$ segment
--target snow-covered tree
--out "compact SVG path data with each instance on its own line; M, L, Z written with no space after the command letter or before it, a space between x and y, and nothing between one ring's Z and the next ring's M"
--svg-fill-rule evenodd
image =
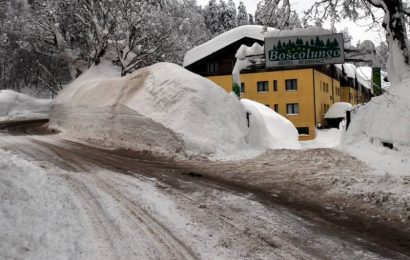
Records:
M183 58L186 52L194 47L203 43L210 39L211 35L206 27L204 18L201 12L202 11L201 7L197 5L195 0L183 0L180 5L175 1L173 2L170 15L172 16L174 25L170 37L166 40L172 44L163 47L169 48L167 49L161 48L161 51L164 50L163 55L163 59L166 61L182 64Z
M122 74L124 75L140 68L162 60L163 51L161 51L164 46L171 43L168 39L171 37L173 22L170 17L169 10L164 2L159 2L120 0L116 0L116 7L118 11L114 24L118 23L115 34L110 38L115 45L116 53L111 54L122 69Z
M291 7L288 0L283 1L283 5L280 5L280 1L267 0L263 0L258 3L256 12L255 13L255 20L256 24L262 25L279 29L279 30L288 29L300 28L302 26L301 22L297 13L293 11L291 11Z
M343 35L344 41L344 47L347 48L353 47L353 43L352 42L353 38L350 33L348 28L344 28L340 33L344 34Z
M223 27L225 32L236 27L237 23L236 6L233 0L229 0L227 5L223 0L222 0L220 2L221 9L220 7L221 13L220 12L221 18L220 18L222 26Z
M253 25L255 22L254 23L254 18L252 14L249 13L249 24Z
M386 71L386 66L388 58L389 50L388 52L388 47L386 43L382 41L376 48L378 57L379 57L381 68L382 70Z
M325 19L329 18L337 22L347 17L356 20L365 17L371 17L376 24L380 23L376 16L376 10L384 12L384 18L382 24L386 32L386 38L389 50L389 55L387 67L389 78L393 86L405 79L410 78L410 58L406 19L410 18L410 10L406 3L401 0L324 0L316 2L306 13L307 17L316 17L320 19Z
M220 8L216 2L216 0L210 0L204 11L205 23L208 29L211 33L213 35L217 35L223 32L223 28L221 24L220 17L220 12L219 8Z
M238 26L247 25L249 24L249 20L247 11L245 6L243 2L241 0L238 7L237 22L237 24Z

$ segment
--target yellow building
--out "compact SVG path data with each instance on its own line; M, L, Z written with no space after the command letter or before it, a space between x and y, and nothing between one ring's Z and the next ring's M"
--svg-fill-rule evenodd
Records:
M316 128L326 126L324 115L333 103L342 101L354 104L359 100L356 89L349 87L349 81L343 77L343 70L332 65L322 65L299 68L281 69L254 68L241 71L241 97L253 100L266 105L291 121L299 131L299 140L310 140L316 137ZM233 29L195 48L187 53L184 60L184 67L211 80L223 88L228 92L232 92L232 71L236 60L235 53L242 44L249 46L256 42L262 45L264 40L260 33L262 26L249 25ZM341 87L341 79L346 86ZM358 100L353 102L354 97Z
M312 68L304 68L302 69L297 69L274 71L266 71L247 73L241 73L241 98L245 98L253 100L268 106L288 119L295 125L299 132L300 136L300 140L312 140L315 136L315 130L316 126L325 126L324 115L333 103L341 101L340 82ZM208 78L225 89L228 93L232 91L232 75L220 75L218 76L209 76Z

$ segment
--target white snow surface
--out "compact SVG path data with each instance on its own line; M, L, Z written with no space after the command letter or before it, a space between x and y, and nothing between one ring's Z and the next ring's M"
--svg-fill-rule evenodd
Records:
M241 70L246 68L252 64L247 56L254 55L264 54L264 47L259 44L255 42L251 47L242 44L235 54L236 60L232 73L233 77L233 82L239 86L240 86L241 82L240 77L240 72Z
M300 143L302 148L305 149L327 148L335 148L339 146L340 144L342 133L343 130L334 128L330 128L332 129L316 129L316 138L312 140L305 141L301 141Z
M51 99L39 99L32 97L10 90L0 90L0 119L4 120L12 118L21 118L44 117L48 117L51 105Z
M287 119L274 111L270 108L260 103L247 99L241 99L241 102L250 114L250 126L252 135L256 135L253 139L257 140L260 135L260 140L272 149L286 148L293 149L299 149L300 147L298 140L298 132L294 125Z
M336 64L335 66L337 67L345 73L347 77L352 78L356 78L356 66L354 64L346 63L344 64Z
M396 174L404 173L408 173L410 168L410 104L410 91L409 82L404 81L397 85L392 87L382 95L374 98L369 102L352 110L352 121L347 132L344 135L342 141L342 149L363 160L376 169L383 172L388 172ZM392 143L395 146L393 150L383 146L382 142Z
M194 48L187 52L184 58L183 66L185 67L190 65L204 58L237 41L244 38L251 38L256 40L263 41L265 33L264 32L264 27L259 25L243 25L230 30ZM268 28L268 30L275 30L272 28Z
M111 65L105 63L100 65L84 75L85 81L78 79L57 96L50 117L50 125L70 136L114 147L163 153L174 156L180 154L207 156L216 159L239 159L255 156L268 149L296 147L295 138L296 129L285 119L271 110L262 110L256 104L240 103L236 96L227 94L223 89L211 81L186 70L178 65L167 63L160 63L139 70L123 78L106 78L116 73L105 73L102 79L97 71L112 70ZM252 125L248 129L245 108L253 111ZM265 131L267 135L259 134L259 130Z
M346 111L351 110L353 106L352 105L352 104L345 102L337 102L333 104L332 105L326 113L325 116L325 118L345 118L346 116Z

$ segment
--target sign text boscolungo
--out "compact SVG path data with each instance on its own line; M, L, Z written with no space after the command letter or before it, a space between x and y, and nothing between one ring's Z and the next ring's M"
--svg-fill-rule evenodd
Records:
M339 33L334 34L311 36L300 36L269 38L265 38L265 49L266 67L268 68L294 66L302 66L326 64L340 64L344 63L343 34Z

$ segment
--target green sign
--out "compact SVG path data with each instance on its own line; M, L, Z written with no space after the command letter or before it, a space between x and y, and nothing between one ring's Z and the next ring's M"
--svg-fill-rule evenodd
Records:
M344 63L343 36L342 34L329 34L331 35L309 36L281 37L279 38L265 38L265 55L267 68L278 67L315 65L324 64L333 64Z

